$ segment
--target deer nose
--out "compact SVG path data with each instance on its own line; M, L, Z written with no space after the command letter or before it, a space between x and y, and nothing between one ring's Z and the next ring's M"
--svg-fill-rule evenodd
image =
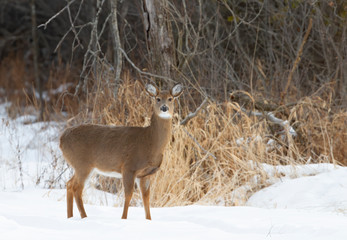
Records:
M165 105L164 105L160 107L160 109L162 112L166 112L170 109Z

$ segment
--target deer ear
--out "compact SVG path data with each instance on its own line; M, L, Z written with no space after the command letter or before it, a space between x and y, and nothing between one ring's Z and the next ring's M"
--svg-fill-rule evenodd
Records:
M146 92L152 97L156 97L157 96L159 92L157 87L151 84L146 84L145 87Z
M176 98L180 96L181 95L183 91L183 87L182 84L176 84L171 90L171 95Z

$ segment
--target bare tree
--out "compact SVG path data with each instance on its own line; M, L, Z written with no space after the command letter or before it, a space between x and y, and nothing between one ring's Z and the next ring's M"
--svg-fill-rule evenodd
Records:
M42 47L60 57L63 61L79 68L82 61L80 80L76 90L86 91L87 86L94 86L96 74L107 70L108 77L102 78L103 83L115 92L123 69L130 70L132 75L157 79L162 79L169 84L172 79L180 79L210 95L217 99L228 99L228 93L236 89L249 91L253 94L259 94L271 101L280 101L281 92L285 92L287 103L314 93L324 84L333 84L337 105L341 103L346 104L346 40L347 31L346 16L346 1L339 0L325 1L240 1L236 0L220 1L198 0L194 1L144 0L117 0L72 0L66 1L36 0L37 22L44 27L38 29L40 44L38 55L42 56ZM30 2L0 0L1 22L4 27L0 29L0 58L6 57L11 49L27 48L27 39L31 39L30 22L24 21L30 14ZM309 32L308 38L304 41L305 33ZM49 71L41 71L40 75L49 73ZM310 24L312 18L312 29L308 31ZM15 16L22 21L14 21ZM300 48L303 42L305 47Z

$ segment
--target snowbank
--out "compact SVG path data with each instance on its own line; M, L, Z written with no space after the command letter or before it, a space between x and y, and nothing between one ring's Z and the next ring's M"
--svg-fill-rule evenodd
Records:
M252 206L266 208L289 208L313 210L326 211L347 214L347 168L338 167L340 168L313 176L309 176L292 179L283 179L282 182L279 182L256 193L248 200L247 205ZM321 171L326 166L322 165Z

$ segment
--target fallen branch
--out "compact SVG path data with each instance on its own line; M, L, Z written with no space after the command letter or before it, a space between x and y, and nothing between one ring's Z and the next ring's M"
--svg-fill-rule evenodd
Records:
M260 116L264 117L270 121L271 122L279 125L283 127L284 131L285 132L287 132L296 138L297 134L293 127L292 128L287 120L283 120L276 117L275 116L273 112L280 112L284 114L285 114L286 107L287 108L296 105L296 103L288 103L290 104L280 106L275 104L270 104L260 101L256 101L249 93L242 91L236 91L232 93L231 92L230 97L232 101L236 101L240 103L252 104L254 108L259 110L261 112L248 110L243 107L240 106L241 111L242 111L250 115L256 116L260 117ZM242 93L242 95L236 94L238 93Z
M272 112L263 112L249 111L246 109L242 107L240 107L241 110L246 113L250 114L254 116L262 116L269 120L271 122L279 125L283 127L284 128L284 132L287 132L294 137L298 136L297 135L297 134L293 127L289 124L288 120L283 120L276 117L274 115Z
M251 104L253 108L258 110L262 112L262 111L271 112L278 112L287 116L288 116L287 109L293 106L297 105L297 103L289 103L284 105L280 105L272 103L268 103L261 100L252 98L247 92L239 91L237 91L230 94L230 96L231 100L237 102L241 105L242 104ZM242 93L243 94L238 94L238 93Z

